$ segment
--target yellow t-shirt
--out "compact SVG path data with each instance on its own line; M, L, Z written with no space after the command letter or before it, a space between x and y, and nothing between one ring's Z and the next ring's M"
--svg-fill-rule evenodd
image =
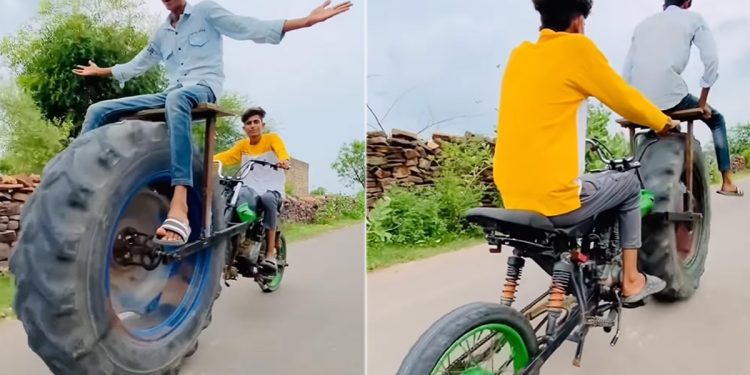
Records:
M236 142L234 146L228 150L215 155L214 159L219 161L226 166L232 165L242 162L242 154L254 157L264 155L270 152L274 153L279 161L291 159L288 154L283 141L277 133L268 133L262 135L260 141L256 144L251 144L249 138L246 138Z
M525 42L516 48L511 54L502 83L493 171L495 183L501 194L506 208L533 211L546 216L555 216L573 211L581 206L579 195L580 185L578 179L584 172L586 124L586 99L591 95L624 117L660 132L670 119L634 88L626 83L609 65L605 57L590 39L583 35L542 29L537 43Z
M223 165L228 166L234 165L240 163L245 163L250 159L262 160L275 165L278 161L289 160L289 156L286 150L284 143L281 139L278 134L272 133L262 135L260 141L256 144L251 144L249 139L246 138L236 143L231 149L215 155L214 159L220 161ZM283 170L276 170L266 166L262 166L254 169L244 177L243 181L246 186L251 188L261 195L268 191L273 191L278 192L282 199L285 195L285 174Z

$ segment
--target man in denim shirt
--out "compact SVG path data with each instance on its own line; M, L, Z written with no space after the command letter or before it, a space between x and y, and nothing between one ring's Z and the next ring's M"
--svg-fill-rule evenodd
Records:
M127 114L148 109L165 108L170 137L172 166L171 171L174 192L167 221L156 232L155 243L177 247L187 242L190 232L187 216L188 209L186 201L187 189L193 185L192 166L191 111L198 103L215 102L221 94L224 79L223 66L223 35L239 40L251 40L257 43L279 44L287 31L309 27L350 9L352 3L346 2L329 8L331 1L327 0L304 18L268 21L233 14L215 2L207 0L193 5L183 0L161 0L171 14L150 39L148 45L130 62L116 65L110 68L101 68L90 60L88 66L78 66L74 73L81 76L113 77L123 85L129 80L147 71L161 61L165 63L169 86L165 92L103 101L90 106L86 114L81 134L117 120Z

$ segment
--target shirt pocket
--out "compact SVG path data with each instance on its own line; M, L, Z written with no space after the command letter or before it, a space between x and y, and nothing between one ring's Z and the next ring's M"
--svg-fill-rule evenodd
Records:
M201 47L205 45L207 43L208 39L208 34L206 30L205 29L201 29L190 34L188 39L191 46L196 47Z

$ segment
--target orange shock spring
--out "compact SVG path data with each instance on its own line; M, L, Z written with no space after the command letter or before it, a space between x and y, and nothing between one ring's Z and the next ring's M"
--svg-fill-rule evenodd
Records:
M549 312L554 311L559 311L563 310L564 306L565 297L570 277L568 272L556 269L553 273L552 280L552 286L551 284L547 308Z
M509 306L515 301L518 284L519 279L520 279L525 262L523 258L516 256L510 256L507 262L506 281L503 288L501 302L506 305Z

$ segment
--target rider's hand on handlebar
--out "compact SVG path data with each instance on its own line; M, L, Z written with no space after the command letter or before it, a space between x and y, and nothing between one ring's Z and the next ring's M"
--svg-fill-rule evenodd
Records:
M288 160L282 160L277 163L277 166L280 168L287 170L290 168Z

